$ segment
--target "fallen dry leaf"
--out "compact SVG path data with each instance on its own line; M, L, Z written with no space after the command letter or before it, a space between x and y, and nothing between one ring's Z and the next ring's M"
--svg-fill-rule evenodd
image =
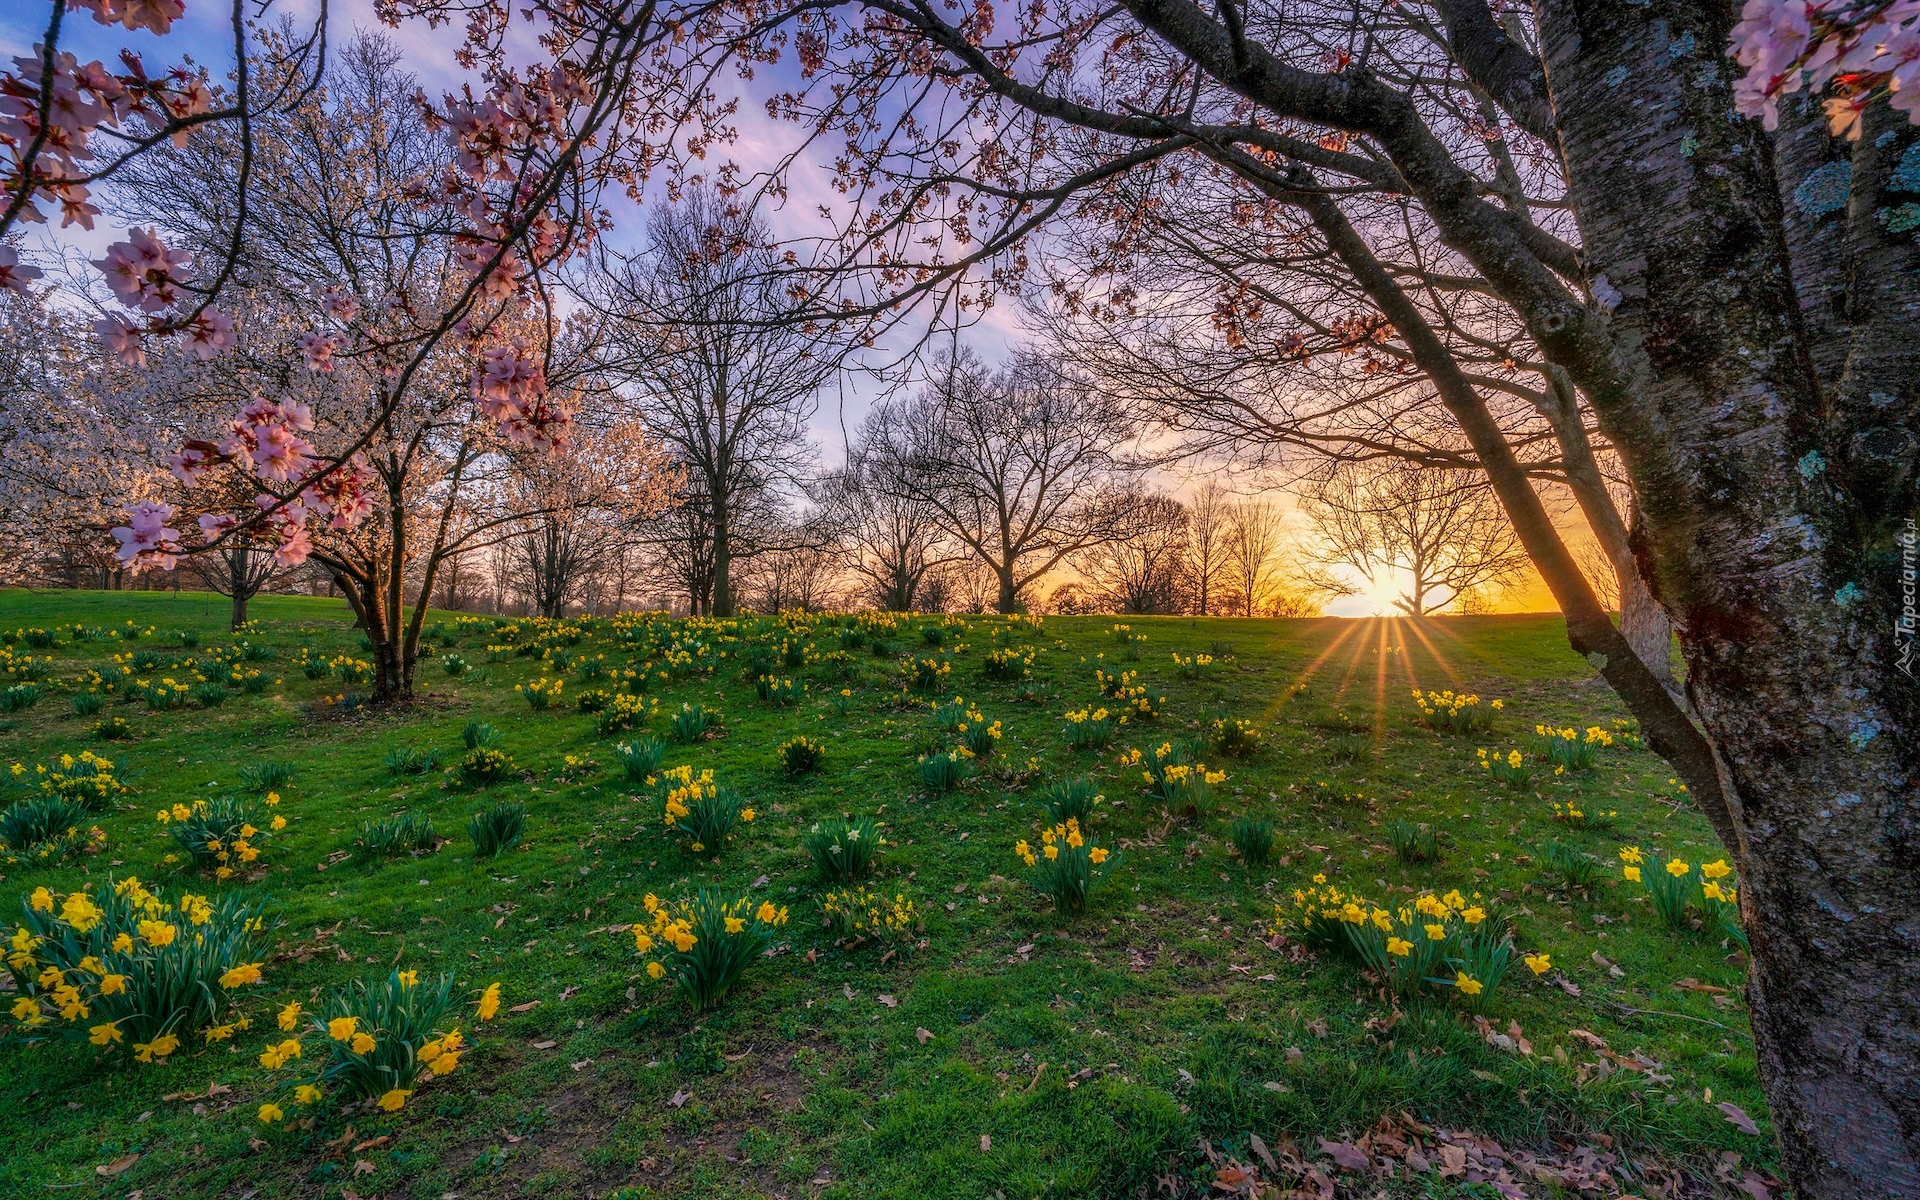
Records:
M549 1040L531 1042L532 1048L539 1050L547 1050L557 1047L557 1042Z
M1366 1152L1349 1142L1333 1142L1322 1137L1317 1139L1321 1151L1331 1157L1337 1165L1348 1170L1363 1171L1371 1167L1371 1161Z
M1727 1121L1745 1134L1758 1136L1760 1131L1749 1115L1738 1106L1730 1102L1721 1102L1716 1106L1725 1116Z
M521 1013L529 1011L539 1006L541 1001L536 999L518 1005L512 1006L507 1010L511 1013Z
M935 1036L928 1030L923 1027L915 1029L915 1035L919 1042L924 1045Z
M897 1000L894 996L887 994L882 994L878 996L878 1003L889 1008L896 1008L898 1004Z
M983 1133L980 1137L980 1148L983 1153L991 1150L992 1143L990 1134Z
M131 1153L104 1164L96 1165L96 1174L103 1177L111 1177L116 1176L124 1172L137 1162L141 1156L137 1153Z
M676 1090L675 1094L668 1101L669 1106L676 1109L682 1108L691 1098L691 1094L681 1090Z

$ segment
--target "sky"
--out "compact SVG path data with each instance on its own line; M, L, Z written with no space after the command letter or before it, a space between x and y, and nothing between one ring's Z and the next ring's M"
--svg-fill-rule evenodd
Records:
M113 66L122 47L136 50L154 73L186 58L206 67L217 80L228 75L234 60L228 8L204 0L187 0L185 13L166 37L99 25L84 11L66 15L61 44L84 62L96 58ZM843 460L845 433L857 426L883 386L869 374L854 372L822 393L811 427L824 467ZM470 77L452 58L458 32L449 29L427 30L416 21L398 31L407 66L430 96L454 90ZM743 85L739 141L726 152L740 163L770 162L782 154L792 127L766 119L761 101L769 89L783 85L777 69ZM766 216L776 236L803 234L816 206L837 201L826 170L817 161L799 163L788 179L789 200ZM10 58L27 54L42 37L49 14L48 0L14 0L0 7L0 53ZM963 335L973 351L991 364L1008 354L1022 339L1018 304L1001 303ZM96 230L34 231L28 242L48 251L61 246L94 257L125 233L104 220ZM370 0L334 0L328 5L330 40L337 45L357 30L386 31L375 18ZM1380 578L1355 595L1335 599L1326 610L1332 616L1364 616L1389 611L1399 581ZM1556 607L1536 575L1507 592L1498 605L1500 611L1546 611ZM613 211L616 226L608 241L617 248L633 246L645 214L623 200ZM282 14L307 23L319 10L318 0L273 0L265 20L277 21ZM1191 482L1181 472L1162 473L1155 483L1179 493ZM897 356L898 346L916 335L910 329L876 350L880 359ZM1296 536L1306 523L1296 511L1288 514Z

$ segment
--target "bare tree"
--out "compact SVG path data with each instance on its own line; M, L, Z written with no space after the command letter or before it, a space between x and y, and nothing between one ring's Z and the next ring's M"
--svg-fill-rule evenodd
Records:
M1218 604L1217 581L1226 577L1230 562L1229 533L1230 529L1229 494L1215 479L1208 479L1194 491L1188 508L1189 522L1188 550L1193 588L1193 609L1200 615L1210 615Z
M1226 545L1233 589L1244 617L1254 616L1271 584L1272 563L1280 548L1283 520L1280 510L1268 499L1246 498L1232 503L1227 510Z
M1385 574L1405 574L1410 582L1394 604L1412 616L1423 616L1515 582L1526 567L1527 557L1483 474L1474 470L1426 468L1390 457L1371 464L1342 466L1303 489L1301 501L1320 539L1321 564L1349 567L1370 582ZM1310 576L1317 586L1336 595L1363 590L1351 580L1323 569Z
M1132 430L1125 419L1089 382L1038 356L1022 353L996 372L963 352L939 363L929 386L886 418L873 452L887 487L932 507L944 532L993 575L997 612L1018 612L1024 590L1073 555L1121 535L1128 526L1128 498L1116 485L1115 472L1126 468L1121 451Z
M193 573L208 589L229 597L231 602L230 629L238 630L247 622L249 603L254 596L270 587L286 573L269 550L236 543L195 558L192 563Z
M532 514L507 544L519 568L521 585L538 615L561 617L594 573L603 569L635 539L635 526L665 511L685 478L637 421L618 421L603 429L580 429L567 455L514 454L507 484L513 505Z
M1072 564L1086 580L1085 596L1102 609L1127 614L1169 614L1187 611L1192 585L1190 514L1186 506L1166 494L1146 494L1127 500L1128 520L1124 531L1074 556Z
M640 405L651 428L686 471L710 529L710 608L715 616L733 615L733 563L756 552L742 508L784 485L795 485L811 454L806 432L816 393L838 368L841 352L833 325L789 320L796 307L780 254L769 245L766 227L712 191L698 188L658 210L648 227L649 244L644 255L623 262L595 283L593 302L608 324L599 359Z
M846 567L860 582L864 599L883 611L915 612L929 574L952 559L952 549L940 523L939 509L929 498L889 478L886 445L891 433L888 424L899 417L899 410L883 406L871 411L849 447L846 466L822 479L816 489L825 521L831 525L844 549Z

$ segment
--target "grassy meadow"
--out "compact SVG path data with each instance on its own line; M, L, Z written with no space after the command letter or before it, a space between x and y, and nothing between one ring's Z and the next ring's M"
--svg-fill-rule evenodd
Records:
M20 851L0 872L6 937L51 900L132 876L172 901L180 892L258 903L260 982L234 985L215 1040L195 1029L149 1064L75 1033L89 1017L22 1019L17 971L0 1003L0 1195L188 1197L912 1197L916 1200L1281 1194L1408 1197L1765 1195L1774 1152L1755 1069L1737 933L1691 910L1663 924L1654 888L1623 878L1622 847L1638 847L1651 880L1670 857L1701 865L1724 854L1599 678L1567 649L1558 617L1498 616L1402 621L938 617L528 622L432 613L414 706L393 712L363 706L355 661L370 658L340 602L265 596L247 633L228 633L224 598L192 593L0 592L12 701L0 694L0 745L15 805L29 802L63 755L100 754L120 786L49 862ZM387 1110L336 1082L302 1105L290 1085L329 1052L327 1032L275 1020L291 1001L321 1013L337 988L451 976L451 1007L432 1032L460 1028L465 1057ZM1301 913L1295 893L1331 888L1391 908L1435 907L1478 930L1511 927L1514 955L1499 983L1468 996L1453 965L1400 991L1341 947L1337 918ZM718 1006L699 1012L635 950L650 894L677 906L704 889L788 914ZM828 925L807 837L817 822L866 816L883 839L872 879L884 929ZM1084 775L1098 794L1083 833L1108 854L1081 913L1058 910L1030 884L1044 859L1047 788ZM662 740L661 770L709 771L754 810L714 850L662 822L670 783L628 778L616 746ZM179 816L226 799L253 815L246 853L223 881L182 848ZM478 856L469 819L509 802L525 806L524 834L496 857ZM477 719L511 761L491 784L468 778L463 732ZM365 848L363 827L406 812L432 820L433 837ZM1573 729L1592 765L1554 773L1534 726ZM721 715L714 737L677 742L672 725L686 703ZM1161 750L1199 768L1155 794L1142 774ZM803 735L823 748L816 772L788 772L781 747ZM1423 715L1411 689L1476 694L1479 704ZM1521 750L1527 778L1501 782L1478 758ZM1069 745L1101 709L1115 725L1104 748ZM304 1056L276 1070L260 1054L291 1036ZM477 1021L476 1004L497 982L498 1015Z

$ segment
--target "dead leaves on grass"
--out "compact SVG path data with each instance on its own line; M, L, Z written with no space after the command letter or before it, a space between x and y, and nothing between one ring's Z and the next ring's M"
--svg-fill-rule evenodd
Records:
M1429 1176L1462 1184L1483 1185L1508 1200L1560 1193L1625 1200L1674 1200L1703 1193L1671 1167L1650 1159L1627 1159L1605 1135L1595 1135L1594 1144L1561 1143L1538 1152L1506 1146L1472 1131L1434 1128L1404 1114L1386 1118L1356 1139L1315 1138L1315 1148L1304 1151L1285 1135L1271 1145L1255 1134L1248 1139L1249 1162L1230 1157L1203 1140L1200 1148L1213 1172L1213 1191L1258 1200L1336 1200L1338 1196L1369 1197L1382 1194L1383 1183ZM1721 1154L1713 1180L1755 1200L1770 1200L1779 1183L1743 1164L1740 1154Z

